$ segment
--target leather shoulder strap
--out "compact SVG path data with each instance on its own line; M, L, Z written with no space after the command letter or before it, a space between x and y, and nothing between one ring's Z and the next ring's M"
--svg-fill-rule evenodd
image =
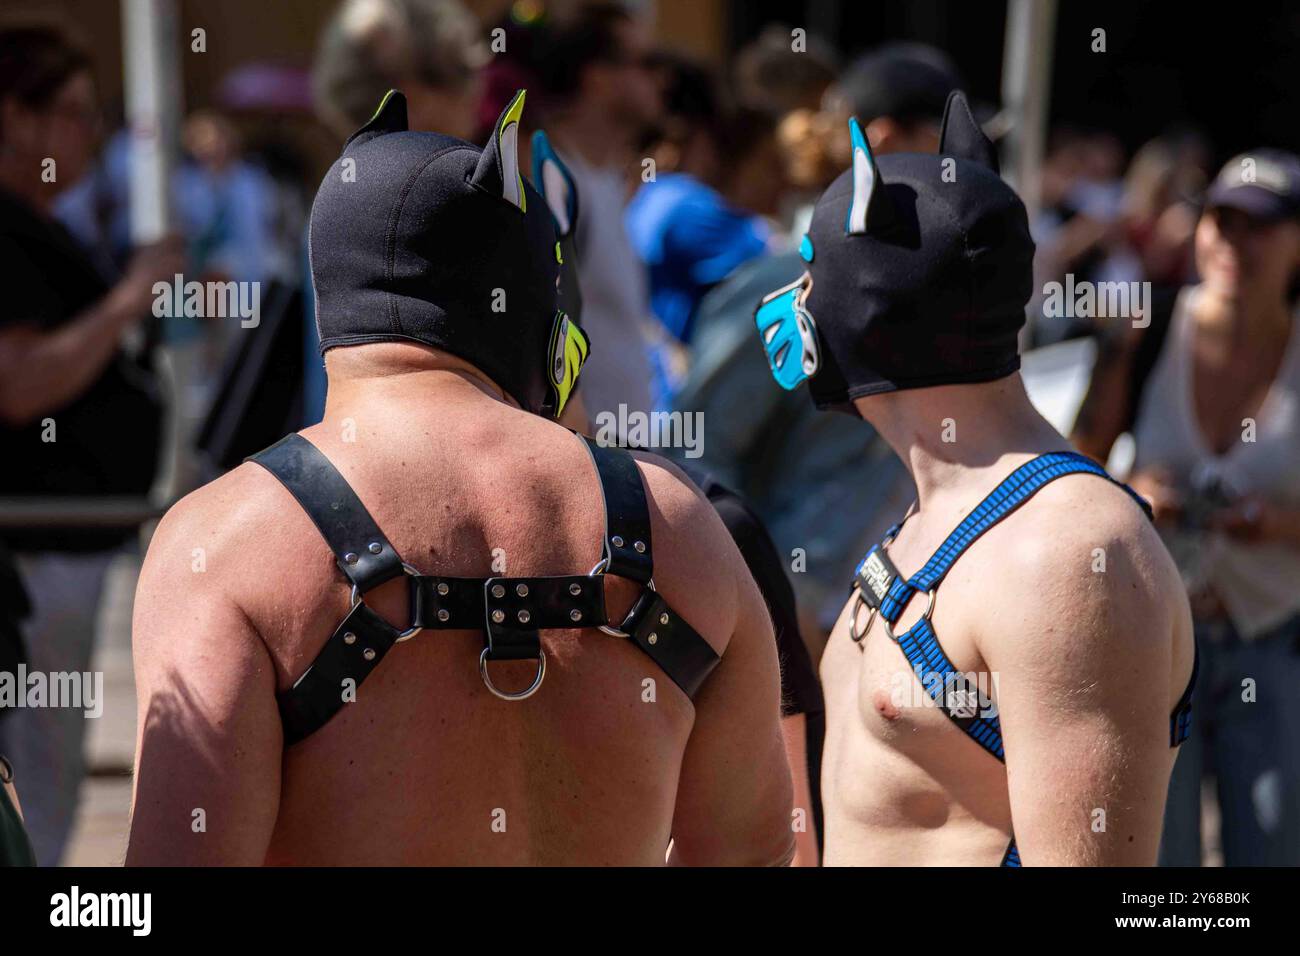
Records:
M361 594L402 574L402 561L348 483L323 453L304 437L295 433L287 436L268 448L246 459L263 467L278 479L295 498L312 520L334 555L339 567Z
M650 518L644 484L635 460L626 449L601 446L589 438L584 438L600 478L606 513L605 555L609 562L606 572L640 582L646 587L619 628L692 699L721 658L710 644L681 617L653 588L653 562Z
M603 447L587 436L583 439L596 468L602 488L606 518L605 555L609 562L605 572L647 584L653 579L653 565L651 528L644 486L634 458L624 449Z

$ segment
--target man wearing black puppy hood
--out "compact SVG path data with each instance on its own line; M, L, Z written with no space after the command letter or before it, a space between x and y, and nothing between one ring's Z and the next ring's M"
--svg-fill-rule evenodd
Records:
M708 500L661 458L591 444L557 425L589 350L569 276L578 203L544 138L532 146L541 194L520 173L516 143L525 95L521 90L506 108L484 149L438 134L408 131L404 97L391 92L370 122L350 138L318 190L310 225L312 273L329 388L323 421L288 437L176 504L155 531L140 579L133 628L140 728L128 864L580 865L781 864L793 855L791 783L780 728L780 670L767 608L734 543Z
M859 565L821 663L827 714L822 786L825 804L825 862L829 865L1135 865L1155 862L1166 789L1177 746L1189 733L1195 661L1187 603L1178 575L1148 519L1144 502L1069 445L1031 406L1020 377L1016 341L1030 293L1032 249L1023 204L998 175L993 147L973 120L963 96L954 93L947 104L939 153L874 157L856 121L850 124L855 164L821 197L801 249L808 268L801 280L764 298L755 321L776 381L789 390L806 381L816 405L860 416L877 428L912 472L919 501Z

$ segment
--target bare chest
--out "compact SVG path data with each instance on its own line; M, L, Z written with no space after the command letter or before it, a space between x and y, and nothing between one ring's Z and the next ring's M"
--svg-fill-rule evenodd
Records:
M918 645L927 629L915 627L928 605L924 594L913 600L892 629L876 615L868 624L869 610L858 607L856 625L849 627L856 603L850 599L836 626L824 653L821 670L828 713L825 769L828 806L870 824L934 828L976 808L980 817L1006 812L1005 768L993 755L974 741L955 717L995 717L998 686L980 658L974 637L980 606L967 583L956 574L943 587L928 622L930 632L941 637L942 662L931 647Z

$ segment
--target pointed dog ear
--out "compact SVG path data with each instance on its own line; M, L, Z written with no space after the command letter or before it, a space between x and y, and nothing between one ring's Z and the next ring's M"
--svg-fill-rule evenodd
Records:
M963 92L955 90L950 93L945 108L940 134L939 153L978 162L996 173L1000 171L996 149L974 118Z
M526 196L519 168L517 143L526 90L520 89L501 114L483 151L470 181L480 188L504 199L526 213Z
M845 232L849 235L863 234L872 231L878 231L885 226L892 217L890 203L874 157L866 137L856 117L851 117L849 121L852 155L853 197L846 219Z
M388 133L408 131L407 103L403 94L395 89L390 89L385 95L369 121L350 136L344 144L344 152L355 143L361 143Z
M545 132L540 129L534 132L532 139L532 177L534 186L545 199L554 221L557 235L561 240L573 234L578 216L578 193L573 177L551 145Z

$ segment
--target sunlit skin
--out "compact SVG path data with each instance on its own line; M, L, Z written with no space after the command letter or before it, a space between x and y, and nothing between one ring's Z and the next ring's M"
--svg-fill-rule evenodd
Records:
M478 630L426 632L392 649L339 714L305 741L285 749L275 697L306 669L348 608L348 589L313 523L272 475L248 463L188 496L165 516L149 547L137 591L133 637L140 726L128 864L663 864L670 837L674 864L782 864L793 854L791 782L780 727L779 667L767 608L723 524L705 498L669 465L649 457L638 458L650 503L657 589L724 656L693 703L634 646L594 630L542 632L548 668L542 690L526 701L508 704L487 693L476 665L484 636ZM604 516L598 479L580 442L557 425L523 411L482 373L460 359L414 344L382 343L328 351L329 394L323 421L303 432L339 468L400 554L422 572L465 577L491 575L494 549L501 549L510 575L584 573L600 559ZM369 606L399 626L406 625L407 589L395 580L365 595ZM611 617L620 620L637 593L632 582L611 577L605 590ZM505 662L493 676L507 690L527 686L534 664ZM193 830L194 808L205 810L206 830ZM203 549L205 571L193 571L195 548ZM654 701L643 700L647 677L655 682Z
M1053 481L969 548L938 588L932 622L944 649L959 671L981 675L996 702L1005 742L1006 768L933 707L902 652L875 619L860 647L849 638L849 604L834 629L820 663L828 713L821 789L826 809L826 865L998 865L1013 833L1024 865L1150 865L1155 862L1166 790L1176 751L1169 747L1169 717L1192 674L1191 617L1177 572L1150 523L1125 492L1096 477L1077 475ZM887 551L903 576L914 574L975 505L1015 468L1042 453L1065 449L1066 441L1032 408L1018 373L994 383L927 388L857 399L855 404L907 465L917 486L920 504ZM926 597L913 598L894 629L899 635L925 612ZM951 419L956 441L943 441L944 421ZM1104 571L1097 571L1097 548L1105 557Z

